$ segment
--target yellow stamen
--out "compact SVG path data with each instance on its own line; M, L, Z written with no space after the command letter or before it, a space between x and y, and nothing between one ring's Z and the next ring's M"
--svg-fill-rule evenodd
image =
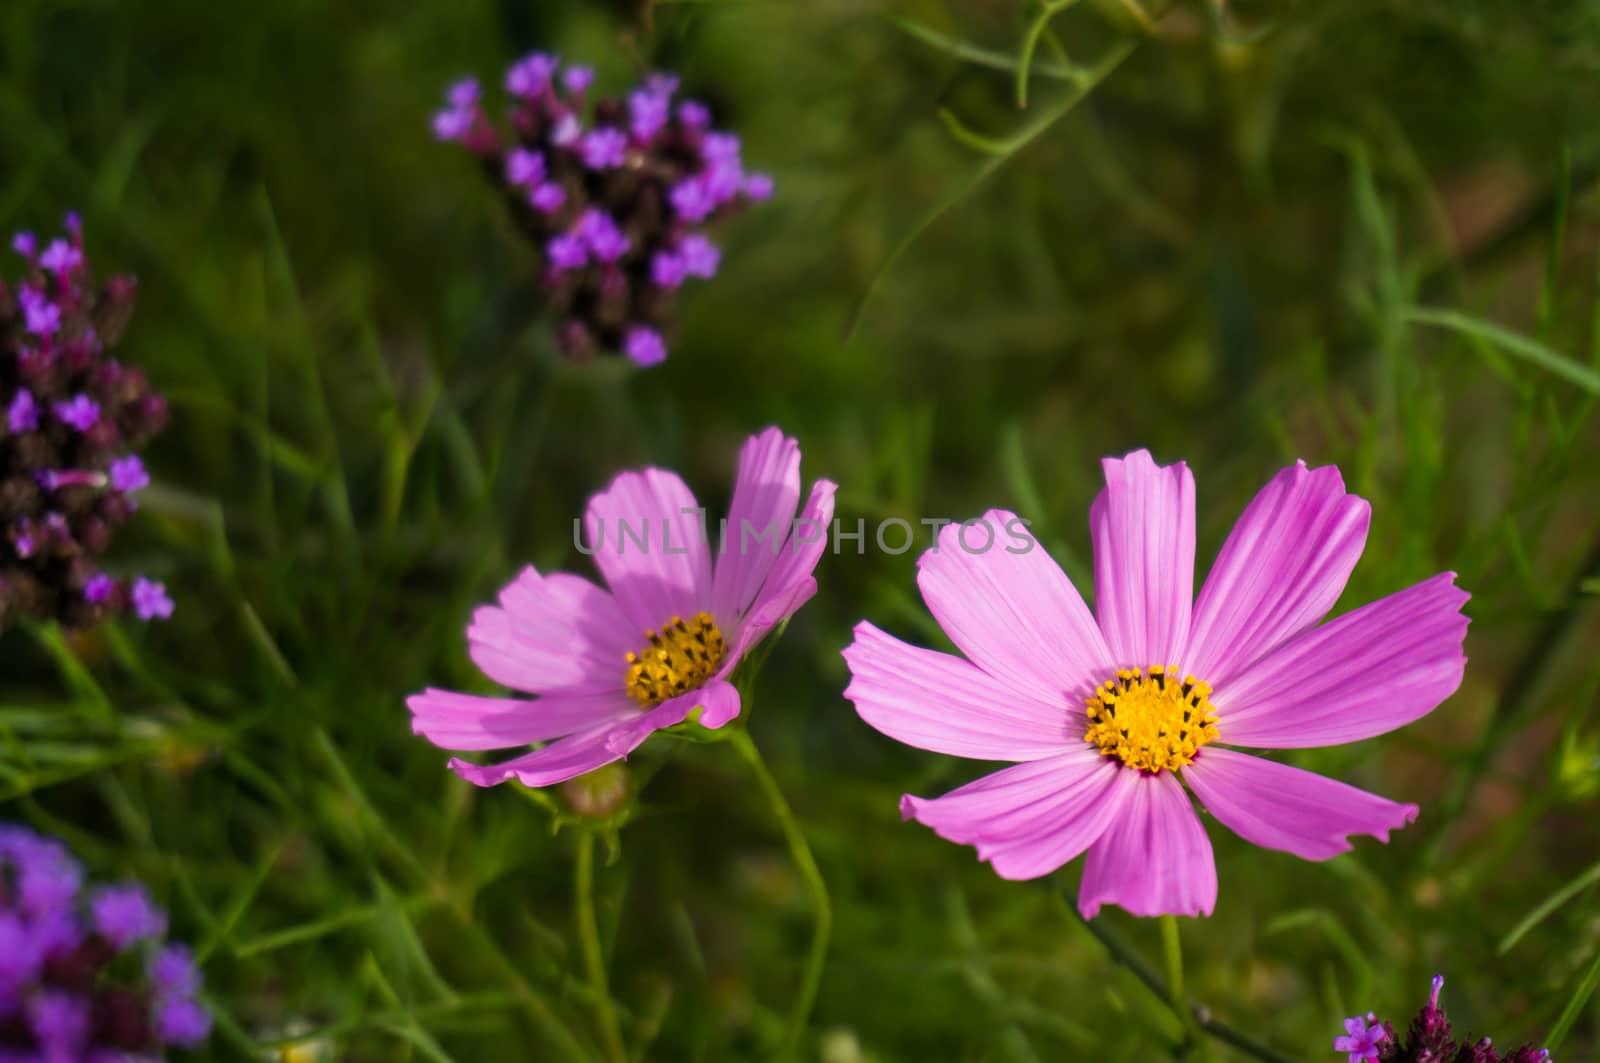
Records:
M1146 772L1175 771L1193 762L1198 749L1218 739L1214 709L1208 700L1212 688L1189 674L1179 683L1177 667L1156 665L1145 672L1139 668L1118 670L1115 679L1106 681L1086 701L1089 724L1085 738L1107 756L1116 756L1127 766Z
M686 623L681 617L673 616L660 632L646 631L649 646L639 652L627 654L626 688L629 695L643 707L650 708L698 687L713 675L727 653L727 647L722 635L710 615L702 611Z

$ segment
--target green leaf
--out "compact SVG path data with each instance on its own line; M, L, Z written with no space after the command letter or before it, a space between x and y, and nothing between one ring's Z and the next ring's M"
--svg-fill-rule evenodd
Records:
M1506 353L1562 378L1595 396L1600 396L1600 373L1581 364L1529 338L1457 311L1435 308L1411 307L1403 315L1409 321L1445 328L1467 337L1486 341Z

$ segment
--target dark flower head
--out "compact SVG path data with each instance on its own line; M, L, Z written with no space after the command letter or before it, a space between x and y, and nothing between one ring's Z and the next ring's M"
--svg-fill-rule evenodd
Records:
M136 511L136 495L150 480L136 451L166 425L166 400L152 391L142 371L124 366L109 355L131 313L136 284L130 276L97 283L84 250L81 223L69 214L66 235L43 245L32 233L17 233L11 243L26 268L13 289L0 282L0 406L6 413L0 440L0 628L20 614L57 620L71 627L87 627L107 616L132 611L147 619L127 584L101 570L100 561L116 529Z
M164 1058L168 1047L195 1048L209 1037L211 1017L196 998L203 981L186 946L164 943L166 918L139 886L131 884L86 890L81 867L60 843L18 825L0 825L0 1059L57 1060L149 1060Z
M1348 1063L1553 1063L1548 1050L1524 1045L1503 1055L1498 1053L1490 1037L1454 1042L1450 1024L1439 1002L1444 980L1442 976L1435 975L1429 998L1409 1025L1403 1042L1398 1039L1392 1026L1371 1013L1345 1020L1345 1034L1334 1039L1334 1051L1347 1053Z
M516 62L505 75L510 134L503 135L485 118L477 82L468 78L447 91L446 106L434 116L434 135L474 152L507 198L516 220L543 259L542 286L558 316L557 345L568 357L585 358L602 349L623 354L643 367L665 359L675 297L687 278L709 279L716 272L721 254L698 227L773 193L771 177L744 171L738 137L712 129L710 109L695 100L677 100L678 80L668 75L653 74L624 98L586 100L594 74L588 67L563 66L554 56L536 53Z

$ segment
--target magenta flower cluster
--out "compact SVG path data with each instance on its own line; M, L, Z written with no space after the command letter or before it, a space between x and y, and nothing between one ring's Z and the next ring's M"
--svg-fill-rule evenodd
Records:
M1334 1039L1333 1050L1346 1054L1347 1063L1553 1063L1550 1051L1525 1044L1501 1054L1494 1046L1491 1038L1455 1040L1451 1025L1438 1003L1444 979L1436 974L1433 980L1430 997L1412 1021L1402 1041L1390 1023L1382 1021L1373 1013L1345 1019L1345 1034Z
M162 585L143 577L127 582L104 572L99 563L115 532L136 511L138 494L150 481L137 451L167 424L167 404L139 369L125 366L109 355L132 311L136 282L125 275L97 283L86 255L78 216L68 215L65 234L46 243L27 231L16 234L10 245L26 266L14 289L0 281L0 405L5 415L0 453L0 627L18 615L52 618L72 627L87 627L109 615L132 612L144 620L169 617L173 606Z
M166 942L166 917L139 885L87 886L82 868L62 844L18 825L0 825L0 1063L149 1063L164 1058L167 1047L196 1048L208 1038L212 1019L197 997L202 978L187 947Z
M542 256L544 289L561 320L556 339L566 355L580 359L602 349L620 352L642 367L664 361L677 293L687 281L715 276L721 252L700 229L704 224L773 193L772 178L744 170L738 137L713 129L710 111L702 102L679 98L677 78L655 73L623 99L603 99L588 107L593 71L536 52L512 65L505 78L510 134L505 136L485 115L478 81L462 80L447 90L446 106L433 117L438 139L459 144L481 159L492 179L503 189L517 221Z

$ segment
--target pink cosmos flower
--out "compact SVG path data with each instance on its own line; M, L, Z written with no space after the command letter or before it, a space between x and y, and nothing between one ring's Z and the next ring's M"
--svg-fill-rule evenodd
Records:
M452 758L450 768L476 786L491 786L513 778L532 788L559 783L625 757L656 730L680 723L698 706L702 726L719 728L740 712L739 696L729 677L746 652L815 594L814 572L833 517L835 483L819 479L799 513L801 456L797 442L773 426L745 441L721 547L714 564L703 510L675 472L652 468L622 474L587 504L583 551L592 554L609 590L569 573L544 575L529 567L500 592L499 604L480 607L467 630L471 658L490 679L533 697L497 698L429 689L408 699L414 731L441 748L460 751L498 749L548 741L544 747L502 763L481 766Z
M844 655L853 677L846 693L866 723L907 744L964 758L1019 762L936 799L904 796L901 811L958 844L969 844L1006 879L1044 876L1087 851L1078 904L1086 918L1110 902L1138 915L1212 913L1217 887L1212 849L1184 785L1217 819L1250 842L1318 861L1350 849L1349 834L1379 837L1414 820L1418 810L1278 762L1237 752L1225 746L1283 749L1343 744L1382 734L1420 718L1456 690L1464 673L1465 595L1447 572L1319 625L1340 594L1364 547L1370 507L1345 489L1337 468L1287 467L1260 491L1234 527L1196 600L1193 595L1195 529L1193 477L1185 464L1158 467L1146 450L1103 462L1107 485L1090 510L1097 608L1092 615L1072 583L1036 543L998 542L980 552L984 534L952 524L919 562L918 584L932 614L965 658L907 645L863 621ZM991 529L1012 527L1013 514L994 510L984 516Z

